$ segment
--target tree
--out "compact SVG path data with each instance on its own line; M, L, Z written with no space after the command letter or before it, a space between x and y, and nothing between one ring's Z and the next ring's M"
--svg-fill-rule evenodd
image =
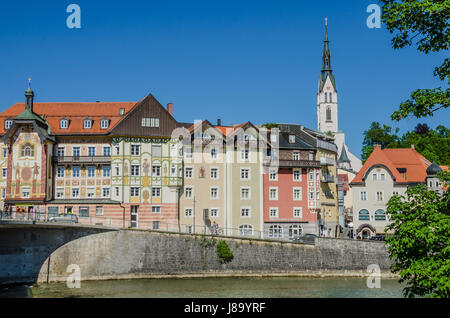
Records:
M364 136L362 152L362 161L365 162L373 151L375 145L378 144L383 148L397 145L398 137L396 134L399 132L398 127L394 132L392 127L385 125L381 126L379 122L372 122L370 128L364 132Z
M441 125L434 130L429 127L425 124L418 124L414 130L406 133L399 137L397 128L395 131L390 127L386 125L381 126L378 122L373 122L368 130L364 132L364 138L362 152L362 159L365 162L372 152L375 144L380 144L382 148L411 148L412 144L417 151L430 161L435 161L441 165L450 165L450 130Z
M417 46L417 51L427 54L434 52L445 51L449 49L450 37L449 29L450 7L450 2L447 0L422 0L418 1L404 0L380 0L383 5L382 21L387 27L391 34L396 33L392 40L392 45L395 50L409 46ZM433 116L437 110L447 108L450 103L450 88L444 89L440 87L433 89L419 89L413 92L410 99L400 104L400 108L392 114L391 118L398 121L411 115L418 118L422 117ZM450 61L447 57L441 66L436 67L434 71L434 76L438 77L442 81L447 80L447 84L450 84Z
M392 196L387 205L387 212L391 222L385 230L394 230L394 235L386 238L388 252L393 262L391 271L400 275L400 282L406 282L406 286L403 291L405 297L450 297L450 201L449 188L442 195L428 190L424 184L407 189L405 197L396 195ZM445 173L441 180L449 180L449 174Z

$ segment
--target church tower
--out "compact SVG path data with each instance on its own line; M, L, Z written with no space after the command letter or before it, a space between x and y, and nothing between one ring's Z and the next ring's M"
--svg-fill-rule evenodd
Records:
M318 131L325 133L330 132L334 133L338 131L338 116L337 109L338 105L337 103L338 99L335 81L335 78L332 72L331 61L327 28L327 17L325 20L325 38L322 59L323 63L321 72L318 83L317 104Z

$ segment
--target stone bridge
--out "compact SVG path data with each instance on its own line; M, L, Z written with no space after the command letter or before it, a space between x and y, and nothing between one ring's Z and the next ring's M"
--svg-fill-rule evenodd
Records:
M168 233L143 230L127 230L97 226L44 224L0 224L0 285L7 284L65 281L72 272L67 273L68 265L77 264L81 271L81 280L87 280L179 276L205 276L290 275L294 276L331 275L340 275L355 276L368 275L367 266L371 264L377 264L385 275L389 275L390 260L383 242L325 238L316 238L315 246L296 243L268 241L244 238L214 237L177 233ZM234 260L225 264L221 263L217 254L216 244L219 240L224 240L233 252Z

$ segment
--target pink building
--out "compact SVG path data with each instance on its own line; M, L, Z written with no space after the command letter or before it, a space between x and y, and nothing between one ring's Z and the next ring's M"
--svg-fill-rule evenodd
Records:
M320 209L320 199L318 199L318 193L320 197L320 180L316 177L320 169L320 162L315 161L315 148L294 134L282 132L279 135L279 153L272 153L272 156L278 156L279 161L279 165L278 169L270 168L264 174L264 224L265 236L269 238L287 238L292 239L307 234L318 234L317 221L317 213Z

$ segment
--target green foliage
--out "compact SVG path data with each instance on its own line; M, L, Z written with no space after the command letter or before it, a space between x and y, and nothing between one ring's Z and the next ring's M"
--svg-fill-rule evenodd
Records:
M450 130L441 125L434 130L425 125L421 124L417 125L414 131L408 132L399 137L397 128L394 132L392 128L386 125L381 126L378 122L373 122L369 130L365 131L362 152L362 160L365 162L372 152L375 144L380 144L384 148L410 148L413 144L417 151L430 161L435 161L440 165L450 165Z
M450 7L450 2L447 0L423 0L419 1L403 0L380 0L383 6L382 20L391 34L396 33L392 40L392 45L395 50L409 46L416 46L418 51L427 54L431 52L445 51L449 49L450 37L449 29ZM450 89L435 88L437 89L418 89L411 94L411 99L401 103L400 108L392 114L391 118L397 121L412 115L418 118L422 117L431 116L438 110L447 108L450 103ZM444 82L446 78L449 85L450 83L450 61L447 57L441 66L436 67L434 71L434 75Z
M264 128L270 129L275 128L279 128L279 124L275 123L268 123L262 126L266 127Z
M365 162L373 151L375 145L378 144L383 148L391 147L397 144L398 138L397 134L399 130L397 128L394 132L392 127L385 125L381 126L379 122L372 122L370 128L364 132L364 136L362 152L362 161Z
M217 245L216 249L218 257L222 263L227 263L231 261L234 257L232 252L228 245L225 241L220 241Z
M387 205L387 213L390 217L391 224L387 226L385 230L393 230L394 234L386 239L387 248L393 262L391 271L400 275L400 282L406 282L406 286L403 292L406 297L450 297L450 203L449 189L442 195L427 190L426 186L421 185L407 189L406 197L392 196Z

